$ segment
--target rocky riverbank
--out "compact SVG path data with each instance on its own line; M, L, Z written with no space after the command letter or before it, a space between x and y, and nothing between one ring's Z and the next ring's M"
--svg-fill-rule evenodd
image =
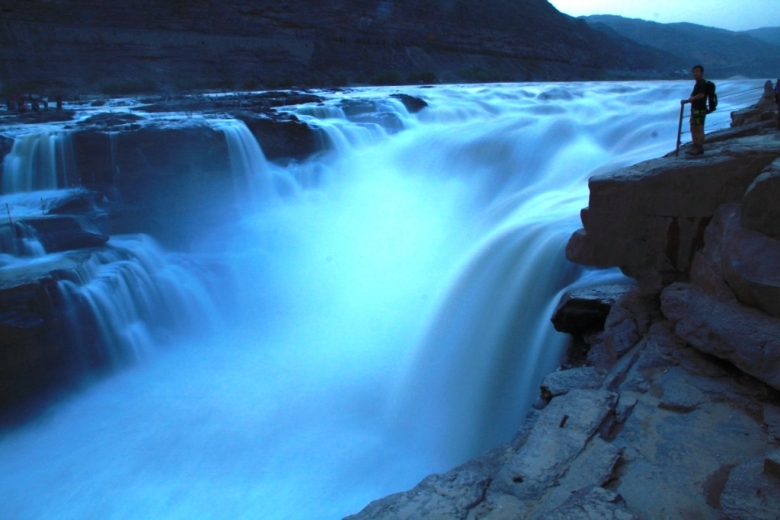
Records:
M453 519L640 519L681 518L780 519L780 232L776 202L780 199L780 136L763 101L753 109L732 115L733 128L710 135L704 157L668 156L590 179L590 205L582 211L583 228L572 236L566 254L572 261L592 266L617 266L636 283L579 291L564 298L553 320L558 329L573 334L571 357L562 369L548 376L541 385L540 399L513 440L446 473L429 476L414 488L373 502L349 520L442 518Z

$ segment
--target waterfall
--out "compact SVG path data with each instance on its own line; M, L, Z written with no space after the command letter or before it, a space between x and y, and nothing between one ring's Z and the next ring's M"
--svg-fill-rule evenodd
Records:
M0 255L9 255L11 258L16 257L41 257L45 255L45 250L34 229L24 223L18 222L12 222L6 225L0 225Z
M548 320L561 292L572 283L587 283L599 275L567 262L562 251L588 200L587 177L661 155L674 148L680 99L690 92L690 82L638 82L632 83L514 84L359 89L322 93L323 103L279 108L316 127L323 137L323 150L307 160L281 165L268 162L243 122L213 121L226 137L241 214L193 240L186 251L163 251L150 236L114 237L72 276L57 282L69 305L72 341L83 347L80 365L123 368L55 404L39 421L0 433L0 500L5 516L22 520L56 518L206 518L332 519L354 513L376 498L412 487L429 473L444 471L494 445L509 441L536 395L541 378L561 361L567 339L553 330ZM400 92L426 100L428 107L412 115L391 94ZM34 212L37 195L12 200L13 212ZM748 88L743 80L718 83L721 97ZM721 125L729 116L720 110L708 117L708 125ZM31 160L18 144L12 161ZM14 262L39 261L10 255Z
M74 372L84 372L94 369L115 369L149 357L153 346L168 342L171 336L185 331L189 334L200 334L212 332L219 314L214 307L213 295L204 281L207 273L200 273L195 265L186 261L180 261L165 253L148 237L140 235L115 237L107 249L94 252L87 261L79 265L70 278L58 281L70 343L77 352L74 358Z
M266 159L258 143L244 122L233 120L218 120L211 123L225 134L228 147L236 201L244 207L255 208L259 205L272 201L276 194L271 168Z
M3 160L3 170L2 193L28 192L42 190L50 190L67 187L74 181L73 176L75 169L71 136L69 132L55 131L45 131L40 133L33 133L16 138L11 151Z

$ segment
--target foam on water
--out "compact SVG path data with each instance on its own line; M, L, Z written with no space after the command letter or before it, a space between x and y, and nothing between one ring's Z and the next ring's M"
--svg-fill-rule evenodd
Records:
M114 343L128 342L130 352L145 352L138 361L57 404L45 416L0 436L0 500L3 517L22 519L228 518L329 519L356 512L374 498L411 487L428 473L445 470L495 444L509 441L536 393L540 379L560 362L567 338L553 331L548 319L560 293L570 283L592 283L606 276L569 264L562 255L566 240L579 225L579 210L587 204L587 177L673 150L680 99L688 96L690 82L447 85L435 88L363 89L334 94L325 104L285 108L319 129L330 147L308 161L281 166L268 163L237 122L216 122L228 138L239 194L251 194L240 219L206 236L186 253L166 253L144 237L114 238L111 244L145 267L153 288L138 290L139 282L103 284L101 274L88 276L73 287L105 309L105 328L127 330ZM399 91L424 98L430 106L414 115L386 95ZM185 321L177 328L162 327L151 314L166 309ZM752 86L751 82L719 82L720 97ZM215 324L218 330L180 337L204 321ZM727 119L727 106L707 123ZM224 268L218 278L206 265Z

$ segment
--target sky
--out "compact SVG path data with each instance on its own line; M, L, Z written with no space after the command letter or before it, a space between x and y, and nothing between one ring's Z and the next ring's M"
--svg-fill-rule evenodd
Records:
M658 0L646 1L624 0L550 0L548 1L560 11L571 16L579 16L597 14L609 14L664 23L687 22L735 31L741 31L765 27L780 27L780 0Z

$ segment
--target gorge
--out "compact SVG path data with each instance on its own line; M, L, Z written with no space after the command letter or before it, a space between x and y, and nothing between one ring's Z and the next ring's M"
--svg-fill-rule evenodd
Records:
M414 486L421 479L511 442L536 398L541 381L564 361L568 339L548 323L565 288L631 283L616 270L587 269L565 260L568 239L580 226L579 211L588 204L588 180L660 156L673 148L680 100L691 89L688 82L534 83L242 93L176 100L118 99L70 104L49 123L30 116L3 121L3 202L8 218L2 229L3 405L4 427L0 442L0 496L10 518L64 517L335 518L357 512L373 499ZM470 490L445 504L452 517L490 517L485 500L487 477L459 472L447 484ZM728 127L730 109L752 104L762 87L762 81L719 81L722 106L707 121L712 131ZM539 414L550 414L566 401L584 413L596 404L629 415L632 408L605 391L590 389L559 394ZM402 518L395 505L380 502L363 517ZM494 497L515 508L506 486ZM518 475L489 476L504 487ZM676 399L665 393L670 408L691 406ZM411 508L411 518L437 511ZM755 390L765 400L777 399L769 390ZM608 254L629 253L623 242ZM644 308L640 297L628 309Z

